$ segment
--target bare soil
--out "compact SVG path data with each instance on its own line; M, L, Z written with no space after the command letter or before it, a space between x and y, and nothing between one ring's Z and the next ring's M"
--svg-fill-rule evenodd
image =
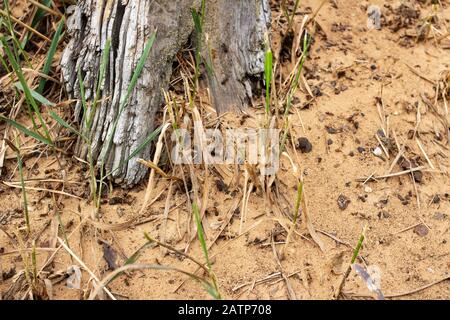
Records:
M239 183L229 184L234 171L232 166L221 166L228 179L213 171L206 177L202 167L198 167L200 195L206 190L207 207L203 222L216 276L224 299L332 299L340 278L350 260L363 228L367 225L366 236L358 260L362 266L376 266L381 272L381 290L388 299L450 299L450 160L448 96L435 97L437 84L448 85L450 78L450 47L447 35L450 21L450 1L442 0L428 34L426 20L433 13L430 1L363 1L337 0L326 2L308 28L315 37L303 73L308 86L303 83L290 116L292 141L299 143L298 149L288 147L288 153L299 168L295 173L288 158L282 156L272 204L258 190L250 194L244 223L240 232L242 205L244 176L241 172ZM63 239L67 236L70 248L100 280L108 275L145 243L144 232L165 241L183 252L189 242L187 253L199 260L203 259L198 238L191 242L193 221L184 189L174 183L168 200L169 180L158 175L151 199L155 199L142 216L136 217L144 198L146 182L130 190L115 188L104 197L98 229L87 221L94 207L86 200L89 191L87 167L71 156L60 157L62 170L53 154L25 158L25 175L32 181L26 184L35 188L58 190L72 196L28 189L32 231L26 245L21 245L24 224L21 188L12 188L10 182L19 181L13 151L8 150L0 190L0 268L3 278L0 282L1 297L18 299L28 297L22 270L30 263L30 251L17 252L35 241L38 270L59 245L55 235ZM206 299L211 298L200 284L177 272L143 270L121 275L108 286L117 299ZM91 275L83 269L80 289L67 288L68 266L81 265L62 248L57 251L54 261L40 275L40 279L49 279L53 282L51 295L43 282L42 296L57 299L84 299L94 287ZM280 251L286 238L285 224L293 210L299 174L303 175L309 217L323 245L323 251L306 228L303 213L300 225L292 235L282 260L275 257L273 247ZM291 72L297 57L291 62L291 52L284 33L286 22L281 13L278 1L273 1L273 48L278 61L284 60L278 73L277 84ZM192 273L198 268L190 261L155 246L142 251L139 262L174 266ZM264 112L262 96L248 111L248 116L227 114L220 119L223 126L255 127ZM341 299L370 299L374 297L359 276L352 270L342 290ZM305 14L311 15L322 1L302 0L294 22L294 42L298 39L298 31ZM378 5L382 11L381 30L367 29L368 5ZM369 178L405 171L423 165L419 171L374 179ZM115 224L131 221L130 225L121 228ZM403 157L398 160L399 146L404 148ZM167 202L169 207L167 221L163 218ZM63 228L58 227L58 217L60 213ZM106 230L105 225L115 225L114 230Z

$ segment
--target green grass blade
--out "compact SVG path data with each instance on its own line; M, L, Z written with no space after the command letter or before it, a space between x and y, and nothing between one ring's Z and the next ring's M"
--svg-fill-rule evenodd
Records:
M191 11L192 16L194 24L195 34L195 66L194 81L193 79L194 85L194 90L193 94L194 96L197 90L197 84L199 76L200 71L199 71L201 60L202 41L203 23L203 13L200 17L200 15L196 10L192 8ZM204 1L202 1L202 10L204 10Z
M192 204L192 208L194 213L197 229L198 236L201 246L206 262L208 269L211 269L211 264L210 264L208 252L203 229L200 216L199 209L196 203L195 202Z
M123 110L128 103L129 98L131 94L134 89L143 69L155 40L156 36L156 32L153 32L150 38L147 42L142 55L141 56L139 60L136 68L134 72L131 80L127 88L126 96L124 98L121 102L121 108L119 109Z
M43 9L39 8L38 8L33 18L31 25L31 27L35 28L41 21L45 15L45 11ZM33 35L33 33L26 31L26 34L22 42L22 46L24 49L26 45ZM42 3L44 5L49 8L52 1L53 0L43 0Z
M24 134L28 136L32 137L40 142L50 146L54 146L53 145L52 141L35 132L28 129L19 123L13 120L0 115L0 120L2 120L13 126Z
M161 131L163 126L161 126L149 134L145 140L124 160L123 160L119 163L117 167L112 170L106 175L104 177L105 179L122 167L122 165L126 163L130 160L134 158L136 156L152 141L159 135Z
M295 225L297 221L299 213L300 206L302 198L303 190L303 182L299 180L298 184L296 201L295 205L293 223Z
M23 199L24 209L24 213L28 234L31 230L30 225L29 213L28 208L27 195L25 187L25 184L23 176L23 162L22 157L18 151L17 155L18 163L18 169L21 186Z
M15 145L9 140L5 138L5 141L8 146L16 153L18 164L18 169L19 177L21 185L22 193L24 208L24 214L28 233L30 233L30 226L29 215L27 197L24 180L23 177L23 161L20 153L18 140L16 135L15 139L16 145Z
M205 289L209 295L211 295L214 299L219 300L221 300L221 296L219 292L217 290L214 284L210 284L209 282L203 284Z
M139 248L125 261L124 265L133 264L138 260L142 252L142 251L151 246L156 246L155 242L151 241L149 241Z
M364 228L363 231L360 236L359 240L355 249L354 250L351 261L351 264L355 263L356 260L358 256L362 246L363 242L365 238L365 232L366 228Z
M14 28L13 23L12 25L11 12L9 6L9 0L4 0L3 2L5 11L1 10L0 13L3 15L7 18L5 21L5 25L10 34L13 46L13 50L15 54L16 57L19 57L19 51L25 59L25 62L31 67L28 56L27 52L24 51L24 47L19 43L19 41L16 36L17 31Z
M292 101L297 90L299 85L299 81L303 66L308 55L310 45L311 41L310 37L307 33L304 38L303 45L302 49L303 49L300 62L298 66L292 82L291 87L288 93L286 98L286 102L284 114L284 119L285 123L284 125L283 132L280 145L280 152L283 152L285 144L287 138L288 128L288 123L289 125L288 118L289 112L292 105Z
M116 130L118 122L120 118L123 111L127 105L131 94L135 87L139 77L143 69L155 40L156 36L156 31L152 33L150 38L147 42L134 72L131 80L127 88L126 94L121 100L120 104L119 111L114 121L112 128L107 137L106 142L106 148L102 150L100 158L103 166L104 159L106 154L109 150L111 146L112 140Z
M59 212L60 211L56 211L56 215L58 220L59 225L59 229L60 229L63 235L66 244L70 249L70 247L67 234L66 229L62 221L61 216Z
M194 23L195 31L197 34L197 36L202 34L202 26L201 17L198 12L194 9L192 7L191 12Z
M101 96L100 94L104 79L109 60L110 56L111 40L112 39L108 38L106 43L102 57L102 60L100 66L97 86L96 91L96 92L88 118L87 123L88 128L90 128L96 111L97 104Z
M293 10L289 18L288 23L288 29L289 31L292 27L293 21L300 2L299 0L295 0L297 1L295 2Z
M63 16L58 24L57 29L51 43L47 56L45 63L41 72L42 73L46 75L48 75L50 70L53 59L56 52L61 35L65 22L65 20ZM45 78L42 78L39 83L39 85L37 91L38 93L42 94L43 91L45 86L46 80Z
M266 96L266 114L270 116L270 96L271 98L270 89L272 79L273 65L273 56L272 51L269 46L265 54L265 76Z
M124 263L124 265L126 265L135 264L141 255L143 250L144 250L152 245L155 246L156 244L152 241L148 241L134 252ZM112 278L110 282L114 280L118 277L119 277L121 273L118 274Z
M79 84L81 101L82 103L84 117L87 122L87 102L85 92L84 80L82 76L81 69L79 66L77 69L77 76Z
M29 89L34 99L41 103L42 105L49 106L55 106L55 104L44 97L41 94L34 90L30 88ZM20 91L24 92L24 89L22 84L20 83L14 83L15 87L19 89Z
M47 140L51 141L50 135L47 126L44 121L37 105L26 82L25 78L22 72L21 68L8 46L4 38L2 36L1 41L3 45L3 48L8 57L9 61L13 68L22 86L27 101L32 107L40 122L45 134Z
M37 286L37 277L38 273L37 270L37 260L36 247L35 240L33 240L32 245L32 250L31 254L32 266L33 284L35 286Z
M44 9L38 8L34 17L32 21L31 26L34 27L41 21L45 14L45 11L43 10ZM52 0L43 0L42 3L44 5L49 8L50 8L50 4L52 3Z
M49 113L50 116L59 124L65 128L71 131L79 136L82 136L81 133L68 123L63 119L56 113L54 111L50 110Z

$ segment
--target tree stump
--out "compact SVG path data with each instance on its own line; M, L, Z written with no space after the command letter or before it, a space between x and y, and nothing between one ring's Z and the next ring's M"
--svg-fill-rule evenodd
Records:
M101 58L107 39L111 39L109 62L101 92L102 98L97 108L92 127L87 128L95 161L104 161L106 171L119 167L112 175L113 182L126 186L132 186L141 180L147 172L146 168L133 159L126 162L130 154L140 146L145 139L155 128L155 115L163 104L163 90L167 90L172 72L172 66L175 56L188 42L194 31L191 9L199 10L201 0L81 0L73 8L67 23L70 40L64 51L61 61L63 76L69 96L78 100L75 107L75 120L81 120L82 110L77 72L81 69L88 103L94 98ZM264 72L264 37L270 25L270 12L268 0L207 0L203 35L209 50L214 51L216 55L212 58L213 76L207 76L213 99L213 103L218 113L230 110L239 111L247 106L252 96L252 82ZM143 70L114 132L112 145L109 149L105 142L117 116L120 102L125 95L136 65L143 51L145 43L156 29L157 36ZM80 158L87 158L87 147L80 138L75 151ZM150 158L151 147L147 146L136 157ZM207 51L202 50L204 57Z

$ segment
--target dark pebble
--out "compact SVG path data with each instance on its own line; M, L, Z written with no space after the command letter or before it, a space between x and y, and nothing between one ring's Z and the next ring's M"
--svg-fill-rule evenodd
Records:
M338 131L334 128L329 126L326 126L326 131L330 134L336 134L337 132Z
M341 194L338 198L337 201L338 205L341 210L345 210L348 206L351 201L345 196Z
M435 204L436 204L440 203L440 199L441 200L439 195L437 193L433 198L432 202Z
M377 133L380 138L385 138L385 135L383 130L382 129L378 129L380 130L377 130Z
M109 205L113 205L124 204L125 202L125 200L121 197L113 197L109 199L108 203Z
M297 148L303 153L308 153L312 151L312 145L308 139L304 137L300 137L302 138L299 138L297 144Z
M384 211L380 211L378 214L379 219L386 219L390 217L390 214L386 211L382 210Z
M228 193L228 186L221 180L217 180L215 181L217 189L221 192L225 192Z
M420 171L415 171L414 170L413 175L415 182L420 183L422 182L423 177L423 173Z
M423 237L427 235L429 231L427 227L423 224L418 224L414 229L414 233L415 233L421 237Z
M447 216L447 215L441 212L436 212L433 217L433 219L440 221L443 221Z

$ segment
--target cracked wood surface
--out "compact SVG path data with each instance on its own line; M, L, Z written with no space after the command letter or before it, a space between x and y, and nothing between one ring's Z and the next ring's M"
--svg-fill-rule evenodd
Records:
M102 87L102 99L97 108L92 126L89 131L94 159L98 162L104 160L106 171L119 167L112 175L114 182L127 186L132 186L141 180L148 170L134 159L122 165L132 152L138 148L149 134L155 129L155 115L163 105L162 90L168 88L172 70L172 63L177 52L185 46L194 28L190 8L199 9L200 0L180 0L176 1L160 0L81 0L71 9L72 13L67 23L71 38L62 56L61 65L67 90L71 97L78 99L75 109L75 119L81 121L82 111L77 74L78 67L83 74L87 102L93 100L102 52L108 39L112 39L109 64ZM207 0L204 32L208 34L208 46L218 53L212 62L215 76L208 76L208 83L213 94L214 104L218 112L242 109L249 104L252 93L252 80L260 76L264 69L264 34L267 30L270 17L267 0ZM156 29L157 33L155 42L127 106L121 115L114 133L112 146L108 149L105 142L117 116L120 102L125 94L135 68L147 40ZM75 151L82 159L87 157L87 146L79 140ZM147 146L136 157L150 159L151 146Z

